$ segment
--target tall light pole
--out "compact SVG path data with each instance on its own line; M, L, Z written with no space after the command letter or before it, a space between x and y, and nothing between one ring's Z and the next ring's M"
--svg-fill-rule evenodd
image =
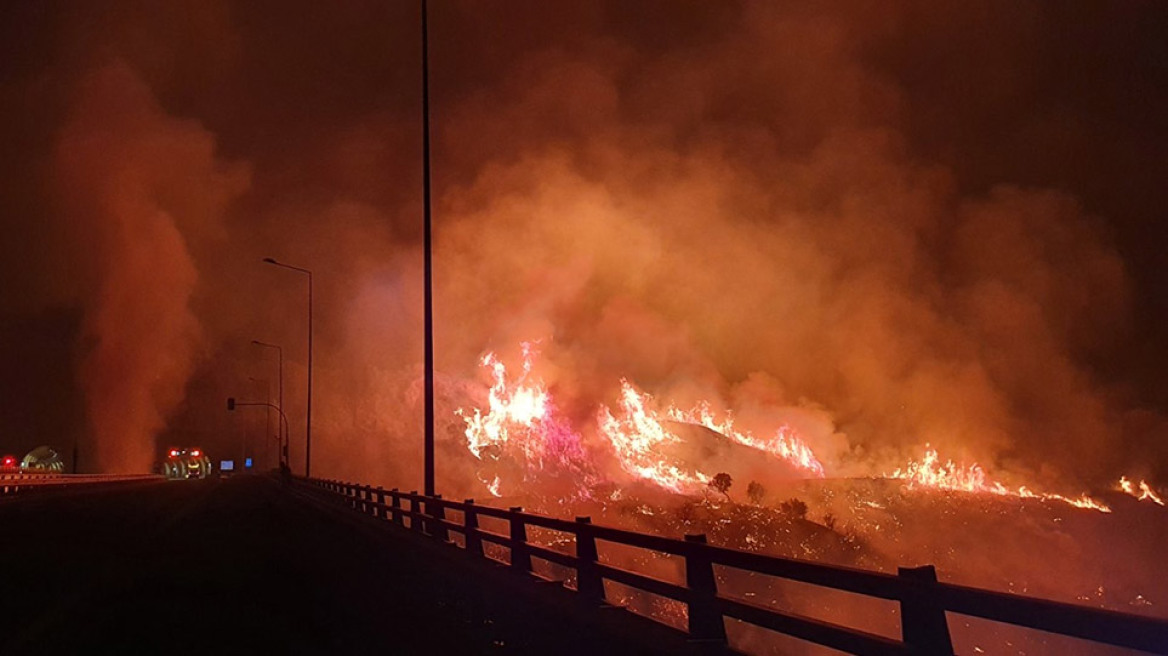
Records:
M287 418L283 410L274 406L269 402L264 403L252 402L241 402L237 403L234 397L228 397L227 402L227 409L230 411L234 411L237 406L265 406L270 409L275 408L278 412L283 423L285 435L289 433ZM282 470L285 472L288 470Z
M313 295L312 272L307 269L279 262L270 257L265 257L263 262L287 269L306 274L308 279L308 337L307 384L306 440L305 478L310 478L311 450L311 429L312 395L313 315Z
M247 380L264 386L266 402L271 406L271 388L269 380L249 376ZM246 472L247 457L249 441L245 430L245 437L243 443L242 464ZM270 429L271 412L272 408L270 406L267 410L266 425L265 423L264 434ZM261 439L261 445L264 443Z
M423 171L424 213L424 377L425 399L424 456L424 492L428 497L435 494L434 430L435 408L433 334L432 246L431 215L431 170L428 61L428 41L427 0L421 0L422 58Z
M265 348L271 348L276 350L278 354L278 361L279 365L278 372L278 404L281 411L283 407L283 364L282 347L278 345L268 343L257 340L252 340L252 344ZM283 434L280 449L281 449L280 462L284 462L287 457L287 444L288 434ZM281 433L284 433L282 423L281 425Z

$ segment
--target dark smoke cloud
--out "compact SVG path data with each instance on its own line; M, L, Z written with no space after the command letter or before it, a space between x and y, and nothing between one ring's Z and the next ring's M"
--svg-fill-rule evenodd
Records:
M1139 114L1137 89L1164 100L1143 78L1155 53L1111 32L1102 16L1082 28L1069 10L1054 5L1002 3L975 10L916 3L838 2L798 8L764 2L432 3L439 362L450 407L473 393L477 358L488 347L513 356L520 340L542 339L542 371L569 417L586 424L625 376L662 398L711 398L760 430L778 420L797 425L837 474L878 472L930 442L948 452L1030 475L1097 482L1163 457L1158 378L1149 327L1168 310L1148 292L1163 284L1142 253L1159 192L1124 175L1160 180L1165 166L1140 155L1163 147L1162 114ZM321 472L397 483L416 479L420 297L417 7L404 4L126 3L99 10L78 5L44 20L50 59L5 89L7 98L49 85L53 139L25 140L30 155L52 148L54 165L33 177L59 199L92 254L57 247L60 235L39 236L45 262L71 259L69 281L50 304L85 307L83 379L95 428L134 436L132 444L196 435L227 451L238 435L218 405L256 375L273 378L270 359L247 345L254 338L284 344L294 467L302 466L304 352L303 281L257 264L269 255L314 268L317 284L314 460ZM1156 24L1160 9L1139 3L1109 10L1120 25ZM1085 67L1060 28L1071 24L1102 53L1104 62ZM456 445L458 421L448 416L445 435ZM133 414L109 409L140 400Z

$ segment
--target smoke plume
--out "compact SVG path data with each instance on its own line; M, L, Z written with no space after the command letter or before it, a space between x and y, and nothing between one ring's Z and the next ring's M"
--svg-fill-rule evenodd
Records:
M203 335L189 304L199 279L189 244L192 240L223 239L219 225L226 204L247 185L246 170L224 166L215 159L213 137L193 122L170 119L157 106L147 88L123 65L112 65L94 72L81 83L78 100L58 142L59 192L70 233L74 270L87 284L83 338L86 345L79 371L98 468L112 472L148 472L156 461L154 438L165 426L169 414L182 399Z

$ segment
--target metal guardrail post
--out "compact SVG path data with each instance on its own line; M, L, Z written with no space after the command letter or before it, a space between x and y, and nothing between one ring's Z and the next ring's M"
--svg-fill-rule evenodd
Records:
M578 592L584 601L591 603L602 604L605 600L605 595L602 578L599 573L597 566L598 560L598 553L595 536L592 529L591 518L587 516L576 517L577 529L575 533L576 544Z
M466 551L478 557L483 556L482 539L478 532L479 527L477 510L474 507L474 499L467 499L463 502L467 507L464 511L465 541L465 545Z
M694 548L685 555L686 583L691 595L688 605L688 630L692 639L717 645L726 645L726 635L723 617L717 605L717 584L711 559L701 548ZM684 536L686 542L698 545L707 545L706 534L688 534Z
M901 600L902 641L917 653L928 656L953 656L954 652L944 609L932 604L927 595L914 595ZM938 583L934 565L912 568L898 568L898 577L921 583L923 588Z
M376 497L376 505L374 508L374 516L379 519L383 519L386 517L385 502L385 492L382 486L378 486L376 489L377 492Z
M510 536L512 543L510 556L512 569L525 575L530 573L532 568L531 557L526 547L527 541L526 525L522 517L516 515L523 512L522 507L511 507L509 512L514 513L510 519Z
M432 500L427 500L428 512L427 514L437 520L445 520L445 505L440 494L434 494ZM446 542L450 539L446 526L438 521L433 521L430 533L436 539L442 542Z
M410 491L411 496L410 501L410 513L416 513L410 517L410 529L421 533L423 529L423 523L418 516L420 513L419 503L417 497L417 490Z
M393 522L399 526L404 525L404 520L401 511L401 498L399 495L399 489L395 487L391 491L391 501L392 509L391 513Z

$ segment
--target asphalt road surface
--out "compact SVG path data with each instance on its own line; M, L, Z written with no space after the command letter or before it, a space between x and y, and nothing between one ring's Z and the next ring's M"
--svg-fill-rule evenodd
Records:
M688 651L685 641L619 609L576 611L569 605L541 601L548 592L553 600L572 596L545 588L528 595L529 580L500 585L501 568L471 559L449 546L420 544L421 540L291 492L274 478L252 476L226 480L136 483L119 489L0 501L0 654L583 654L676 653Z

